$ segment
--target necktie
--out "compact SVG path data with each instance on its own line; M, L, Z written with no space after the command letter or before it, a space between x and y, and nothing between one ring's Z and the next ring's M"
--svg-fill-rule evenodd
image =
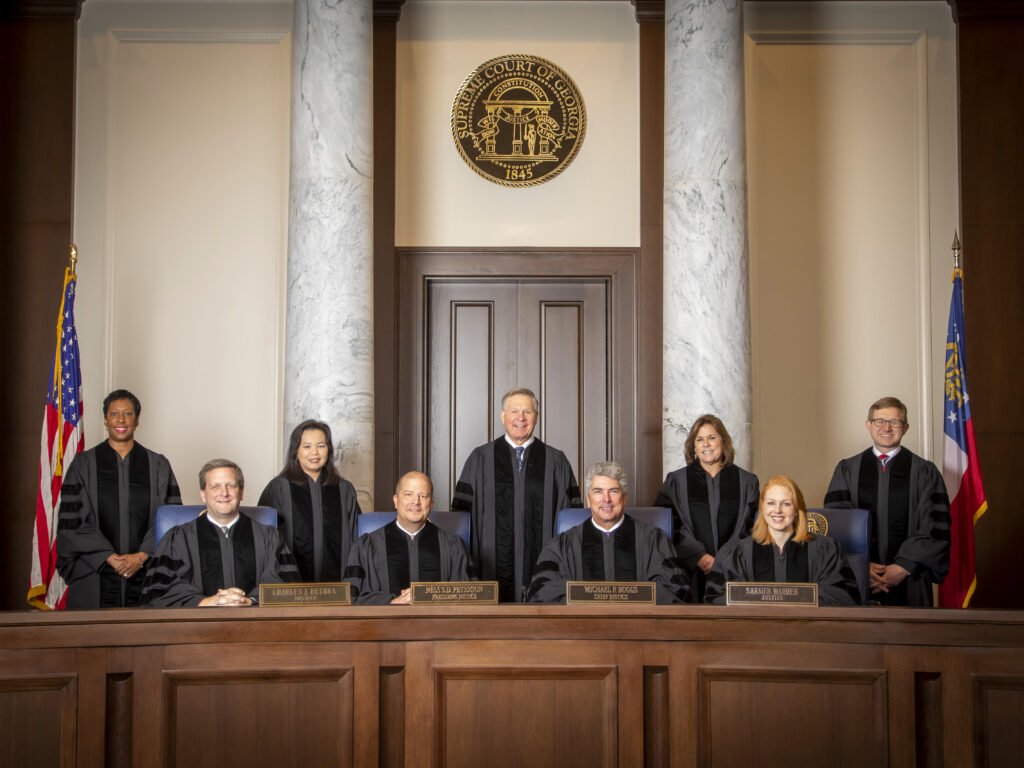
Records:
M518 471L522 472L525 447L521 446L516 446L514 449L516 457L518 467Z
M220 526L222 532L225 538L228 539L230 538L230 529L226 526Z
M880 454L879 458L881 462L883 471L885 471L886 465L890 458L888 454Z

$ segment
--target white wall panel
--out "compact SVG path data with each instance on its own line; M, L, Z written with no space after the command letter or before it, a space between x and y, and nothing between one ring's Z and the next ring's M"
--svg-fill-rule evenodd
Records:
M263 484L281 467L281 384L288 171L290 13L260 28L219 17L223 9L194 7L174 21L162 18L163 6L134 8L127 27L125 16L100 3L96 16L83 18L80 40L76 205L76 234L82 254L80 320L90 444L102 438L99 406L103 395L113 387L131 388L144 402L139 441L169 456L187 501L199 501L195 471L209 457L226 456L240 462L249 480L249 500L254 502Z

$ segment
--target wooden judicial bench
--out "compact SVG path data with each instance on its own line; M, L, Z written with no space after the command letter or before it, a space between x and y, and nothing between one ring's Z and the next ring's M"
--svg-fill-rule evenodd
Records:
M0 766L43 766L557 766L1019 766L1024 764L1024 611L792 608L524 606L385 607L381 608L139 609L56 613L0 612Z

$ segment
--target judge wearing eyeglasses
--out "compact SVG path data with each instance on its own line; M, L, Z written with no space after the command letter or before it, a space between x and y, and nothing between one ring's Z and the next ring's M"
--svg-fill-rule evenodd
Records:
M883 397L870 406L865 424L873 445L861 453L838 462L825 497L825 507L869 509L872 516L872 535L869 577L872 598L885 605L908 606L933 606L932 585L943 582L949 567L950 526L950 505L941 473L933 463L914 454L900 444L909 429L906 406L895 397Z

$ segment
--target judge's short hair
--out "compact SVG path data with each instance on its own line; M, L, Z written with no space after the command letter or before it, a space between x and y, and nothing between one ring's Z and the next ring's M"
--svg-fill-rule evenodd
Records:
M508 391L502 396L501 403L501 408L503 412L506 408L506 401L511 397L521 395L527 396L531 398L533 408L539 415L539 401L533 391L527 388L521 387L516 387Z
M894 408L899 411L901 420L905 423L907 422L907 408L905 404L896 397L888 396L881 398L873 403L869 409L867 418L869 421L873 418L875 411L888 408Z
M596 476L604 476L617 481L624 494L628 494L628 482L626 473L622 466L616 462L608 461L602 461L594 464L589 467L584 476L584 481L583 485L585 494L589 494L590 488Z
M216 469L225 468L229 468L234 470L236 475L236 480L240 490L244 488L244 476L242 470L238 464L226 458L218 458L207 461L199 471L199 485L201 490L205 490L206 486L206 477L208 473Z
M306 475L298 460L298 451L302 441L302 436L306 430L318 430L324 433L328 449L327 460L322 470L325 474L323 482L325 486L340 483L341 477L335 465L335 454L331 429L325 422L312 419L308 419L297 425L291 433L285 459L285 466L280 474L291 482L300 484L305 481Z
M395 496L399 495L399 490L404 480L411 475L418 475L423 477L427 480L430 491L431 500L433 497L433 484L431 479L426 473L418 471L409 471L402 475L398 480L395 487Z
M805 541L811 539L812 535L808 532L807 515L807 509L802 492L795 482L787 476L778 475L770 478L764 485L761 491L758 512L751 534L754 541L763 545L772 543L770 531L764 519L763 512L764 501L767 490L771 487L778 486L786 488L791 492L798 513L794 528L793 541Z
M103 400L103 414L105 418L108 414L110 405L117 400L126 399L131 401L136 417L140 416L141 412L141 404L138 398L131 392L125 389L118 389L109 393Z
M699 430L706 425L710 425L720 437L722 441L722 466L729 466L733 464L735 459L735 451L731 437L723 422L716 416L712 414L704 414L697 418L691 428L684 445L684 457L687 465L697 461L695 443Z

